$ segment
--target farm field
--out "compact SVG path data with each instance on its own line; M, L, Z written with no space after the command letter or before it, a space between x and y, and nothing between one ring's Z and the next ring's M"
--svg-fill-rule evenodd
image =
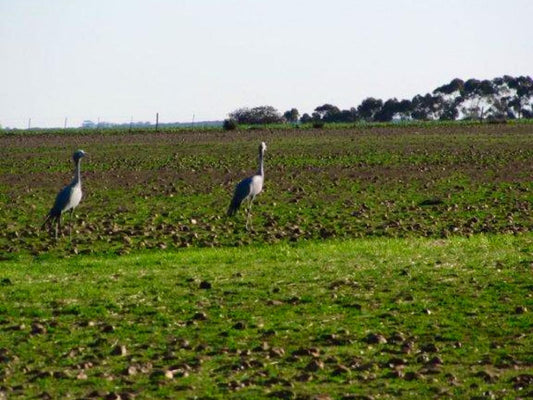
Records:
M533 124L457 125L441 125L312 130L253 129L242 131L119 132L52 132L0 136L0 398L156 398L215 399L238 398L327 399L458 398L521 398L533 395L533 217ZM82 148L90 155L82 160L83 200L74 213L72 238L66 225L57 241L40 227L60 188L72 179L72 151ZM257 198L252 211L254 228L247 232L243 212L231 219L224 216L236 183L257 169L257 146L266 141L264 191Z
M0 297L0 397L7 398L117 398L252 399L257 398L312 399L529 398L533 392L532 276L533 242L531 235L501 235L444 239L413 238L409 239L380 238L214 249L187 249L180 251L145 250L139 254L36 259L29 256L2 263Z
M179 133L93 134L82 133L2 136L0 150L0 251L6 256L23 253L40 254L112 253L123 254L142 249L168 249L192 246L212 247L334 238L381 237L443 237L481 233L520 233L532 231L531 207L533 194L533 124L522 125L494 125L322 130L251 130L229 133L215 131ZM90 155L82 161L84 198L74 217L75 233L70 241L64 227L65 238L57 242L39 229L60 188L72 179L71 153L81 147ZM254 205L252 234L244 229L244 216L229 220L225 216L235 183L257 169L257 145L263 140L269 145L265 157L265 188Z

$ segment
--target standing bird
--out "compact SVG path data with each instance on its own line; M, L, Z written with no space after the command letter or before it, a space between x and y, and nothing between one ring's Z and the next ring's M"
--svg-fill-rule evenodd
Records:
M248 229L248 225L250 221L251 211L252 204L255 198L262 190L264 179L264 173L263 158L266 147L266 143L262 142L259 146L259 165L257 173L254 175L246 178L237 184L233 197L227 212L228 216L233 216L237 211L243 201L247 200L249 201L248 205L247 214L246 229Z
M80 166L81 158L85 157L86 153L82 150L77 150L73 155L73 159L75 166L74 177L71 183L63 188L58 194L55 200L54 206L52 208L49 212L43 224L41 230L49 223L52 224L54 220L58 222L55 229L55 237L57 240L58 230L60 230L61 226L60 222L62 213L70 210L70 218L72 224L72 216L74 208L78 206L82 197ZM71 225L69 225L69 235L71 232Z

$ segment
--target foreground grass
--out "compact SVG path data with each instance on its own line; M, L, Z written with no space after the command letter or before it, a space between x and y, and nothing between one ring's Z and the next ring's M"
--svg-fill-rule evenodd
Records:
M218 249L188 249L176 252L147 251L122 257L80 256L63 259L45 257L2 262L0 276L0 398L240 398L338 398L423 398L448 396L456 398L515 398L533 393L532 291L533 235L506 235L443 239L373 239Z

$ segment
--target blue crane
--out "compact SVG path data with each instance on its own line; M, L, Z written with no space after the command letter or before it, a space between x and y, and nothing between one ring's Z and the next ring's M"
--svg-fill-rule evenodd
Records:
M57 223L55 229L55 237L57 240L58 232L61 228L61 214L66 211L70 210L70 218L72 224L72 216L74 208L78 206L81 200L82 196L80 165L81 158L85 157L86 153L82 150L77 150L73 155L73 159L75 166L74 177L70 184L61 189L56 198L53 207L49 212L43 224L41 230L48 224L52 225L55 220ZM69 234L71 234L71 225L69 225Z
M228 216L234 216L244 200L248 201L246 228L247 229L250 222L252 204L255 198L262 190L264 179L264 168L263 161L264 153L267 147L265 143L261 142L259 146L259 165L257 173L254 175L244 179L238 183L235 189L234 194L227 212Z

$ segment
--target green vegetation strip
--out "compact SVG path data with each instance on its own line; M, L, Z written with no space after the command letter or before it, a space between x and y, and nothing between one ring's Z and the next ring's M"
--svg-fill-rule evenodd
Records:
M166 251L147 250L123 256L86 255L60 259L45 255L34 258L23 256L0 263L0 398L286 398L290 399L423 398L448 396L454 398L516 398L533 393L533 342L531 313L533 306L533 234L520 235L475 235L469 238L384 238L225 248Z

